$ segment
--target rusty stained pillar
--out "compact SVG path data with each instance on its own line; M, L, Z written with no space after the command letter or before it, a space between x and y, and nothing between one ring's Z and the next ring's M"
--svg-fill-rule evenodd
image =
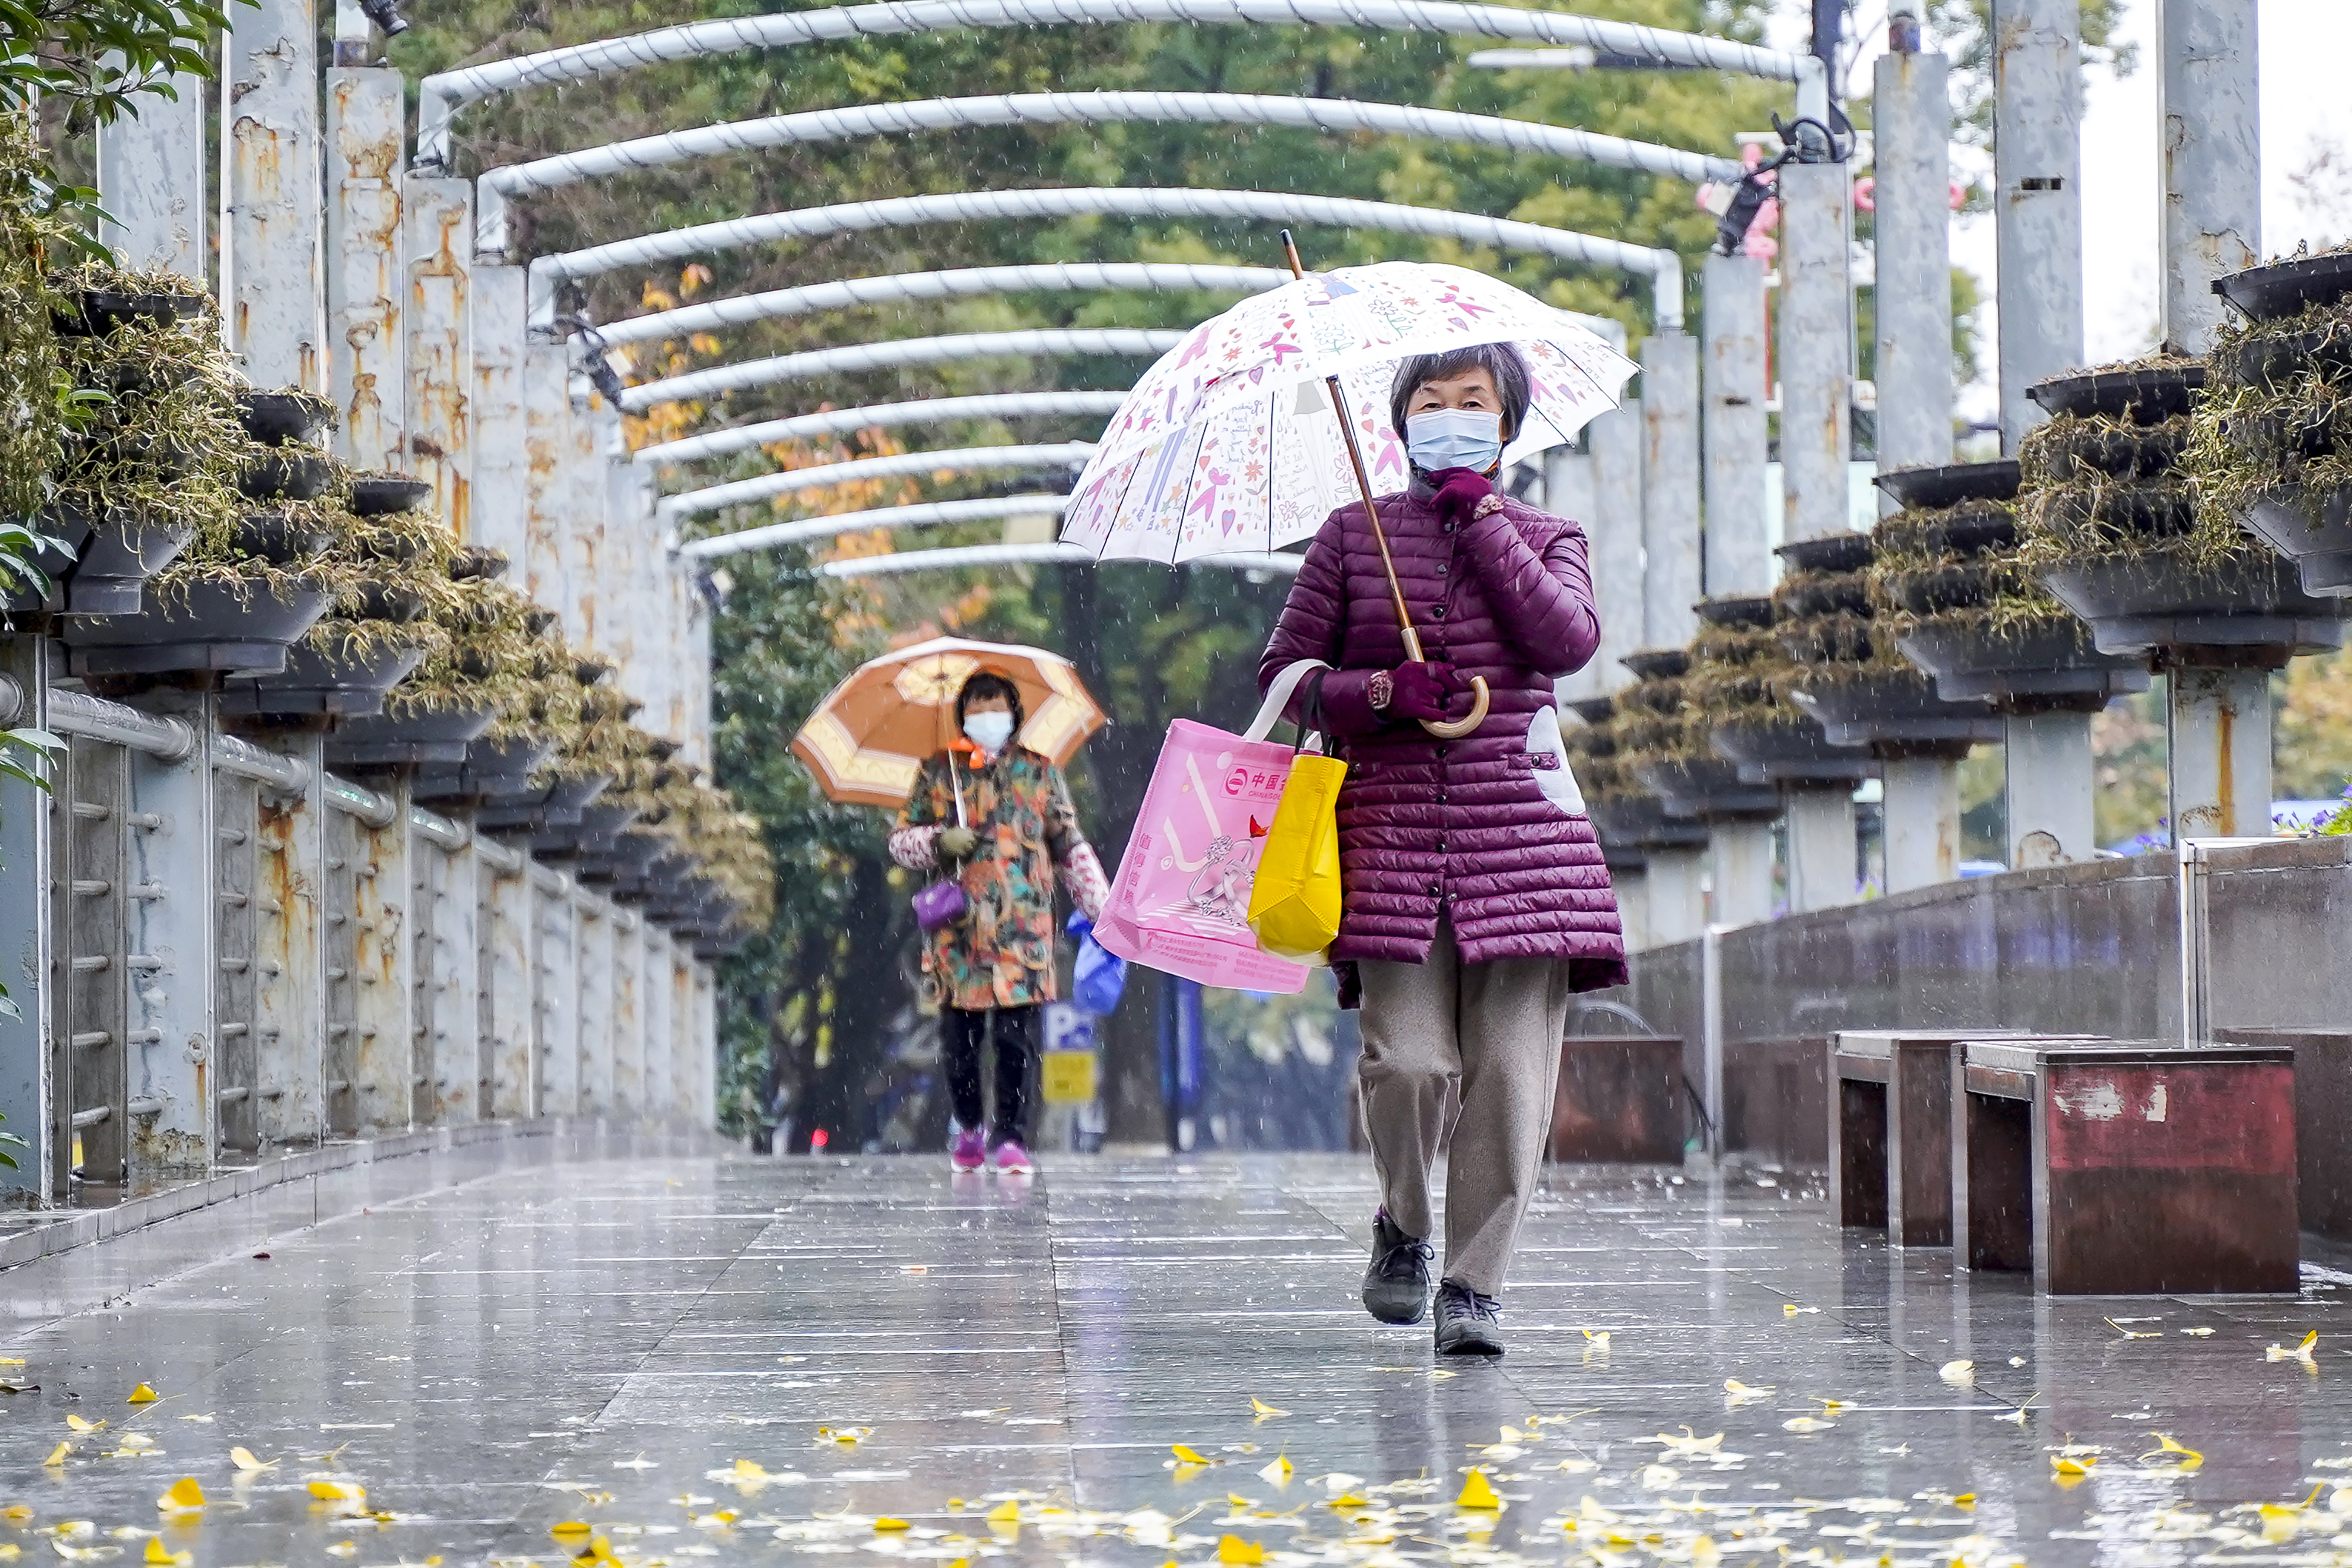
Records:
M130 1166L133 1182L183 1179L207 1174L215 1146L217 925L212 894L216 881L212 745L217 735L212 694L171 694L163 699L194 736L192 753L173 762L134 749L128 757L131 800L126 849L130 952L152 956L157 967L132 975L126 1071L131 1131Z
M530 858L519 851L477 836L472 850L477 873L480 1049L487 1062L488 1086L480 1114L500 1120L526 1119L538 1114L534 1043L536 990L530 935L532 918Z
M405 472L405 413L403 375L400 168L404 147L404 87L399 71L371 67L338 65L326 72L326 236L327 390L341 412L340 427L332 436L334 454L362 470Z
M1641 422L1643 436L1639 511L1642 526L1643 619L1639 641L1623 641L1605 651L1611 662L1641 649L1685 645L1696 630L1692 607L1702 598L1701 365L1697 340L1679 330L1654 333L1643 345Z
M323 737L308 734L281 747L308 768L303 791L289 796L265 790L259 797L255 885L249 893L257 915L256 1063L261 1145L315 1145L331 1133L353 1131L353 1084L345 1077L331 1085L325 1081L326 964L323 894L326 878L327 816Z
M488 1118L489 1112L481 1093L488 1076L481 1056L480 1024L478 836L468 831L463 846L440 851L423 862L417 883L419 903L430 902L424 920L425 936L413 958L417 969L416 1021L423 1029L418 1075L429 1081L419 1087L417 1120L434 1124L463 1124Z
M604 1117L614 1114L614 1068L613 973L615 955L613 904L591 890L579 887L573 894L578 1010L581 1114Z
M571 878L533 862L528 873L532 883L533 948L536 982L536 1042L541 1115L569 1116L583 1113L574 906Z
M1702 433L1705 459L1705 592L1711 597L1764 594L1772 587L1772 560L1766 509L1769 441L1765 265L1757 257L1709 254L1704 270L1702 372L1703 392Z
M462 542L500 550L514 564L510 579L520 587L525 580L531 486L530 434L525 415L525 268L477 261L470 274L471 319L469 329L473 383L470 396L471 486Z
M470 537L469 507L473 444L467 408L475 387L470 346L470 279L474 193L470 181L405 175L402 183L403 314L407 472L434 485L434 502L444 522L460 540Z
M516 558L507 580L541 606L561 611L572 602L571 567L565 548L570 527L564 476L572 443L567 351L562 345L530 342L522 352L522 411L525 434L525 502L521 529L522 553ZM575 631L566 614L566 634Z
M244 356L246 374L260 388L296 386L313 392L326 392L326 329L322 267L324 202L318 29L314 0L260 0L230 7L230 29L224 45L221 298L229 348Z
M1998 340L2002 452L2013 455L2022 436L2048 417L2024 395L2028 385L2083 364L2084 347L2080 126L2082 114L2079 0L1993 0Z
M415 1120L415 1082L420 1061L414 1001L418 918L415 885L422 857L434 852L419 839L405 779L388 789L394 810L383 824L364 823L355 846L363 860L355 872L351 951L354 983L351 990L352 1066L359 1128L376 1133L404 1131Z
M2223 303L2210 289L2215 278L2259 265L2262 259L2262 169L2257 7L2253 0L2157 0L2156 12L2162 98L2163 247L2162 339L2173 352L2205 355L2224 316Z
M18 778L0 778L0 862L16 880L18 895L0 900L0 965L19 1016L0 1019L0 1111L6 1127L32 1145L19 1155L16 1169L0 1167L0 1203L13 1208L35 1207L44 1201L54 1158L50 1095L54 901L41 893L54 883L51 797ZM43 638L22 636L0 640L0 721L10 727L47 727L50 644Z
M165 270L201 283L208 281L210 256L205 168L206 83L200 78L177 74L172 79L177 100L142 96L137 115L125 115L97 131L98 178L101 205L110 219L100 235L126 269Z

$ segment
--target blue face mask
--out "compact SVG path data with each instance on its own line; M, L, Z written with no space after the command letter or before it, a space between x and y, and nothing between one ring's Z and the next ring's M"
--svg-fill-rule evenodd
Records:
M1472 410L1447 409L1411 414L1404 423L1408 456L1414 466L1428 473L1451 468L1466 468L1482 474L1498 463L1503 448L1499 414Z

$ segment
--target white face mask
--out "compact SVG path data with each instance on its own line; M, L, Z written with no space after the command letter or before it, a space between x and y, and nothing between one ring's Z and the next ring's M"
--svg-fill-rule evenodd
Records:
M1503 450L1499 414L1474 410L1444 409L1412 414L1406 420L1405 434L1409 456L1413 465L1428 473L1451 468L1466 468L1482 474L1496 465Z
M986 754L992 756L1002 752L1013 733L1013 716L1008 712L968 713L961 726L965 736Z

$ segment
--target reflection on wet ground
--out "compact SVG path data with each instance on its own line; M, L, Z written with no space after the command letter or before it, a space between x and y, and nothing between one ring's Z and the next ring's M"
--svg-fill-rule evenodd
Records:
M1947 1252L1899 1252L1830 1228L1818 1176L1559 1171L1523 1237L1501 1364L1437 1364L1425 1328L1381 1328L1354 1303L1373 1197L1360 1159L1302 1157L1057 1162L1034 1181L949 1177L935 1158L586 1164L501 1178L328 1224L17 1337L0 1415L0 1553L197 1563L780 1561L814 1553L1017 1563L1589 1563L1605 1568L1721 1562L2318 1563L2352 1559L2352 1275L2308 1265L2301 1297L2035 1301L2020 1278L1952 1275Z

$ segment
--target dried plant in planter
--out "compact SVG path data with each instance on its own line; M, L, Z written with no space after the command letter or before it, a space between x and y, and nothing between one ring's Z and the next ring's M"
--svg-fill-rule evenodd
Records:
M1813 722L1787 701L1786 695L1801 670L1776 633L1771 600L1754 599L1711 601L1704 612L1708 618L1693 643L1690 671L1685 682L1686 700L1700 719L1687 733L1702 742L1692 748L1703 752L1712 742L1706 739L1716 727L1735 724L1818 733Z
M119 529L163 521L193 533L194 540L223 548L244 507L236 486L249 444L239 423L237 397L244 385L220 340L218 322L207 305L204 312L181 321L130 319L101 333L58 340L60 367L76 387L98 395L82 402L58 463L47 513ZM142 275L114 274L127 289L155 281Z
M2022 560L2023 543L2012 502L1972 497L1948 507L1906 508L1882 520L1874 531L1874 556L1868 572L1874 622L1885 635L1895 639L1925 624L1956 627L2021 643L2059 623L2080 624L2041 584Z
M51 176L28 116L0 114L0 516L26 519L41 510L51 477L63 461L73 382L64 372L54 319L66 302L44 271L48 247L66 243L71 225L57 210Z
M2021 560L2033 570L2088 562L2165 559L2208 567L2256 555L2261 548L2232 518L2201 507L2181 459L2190 444L2203 362L2158 358L2097 373L2119 377L2140 373L2168 382L2166 395L2116 401L2117 412L2058 414L2023 438L2018 454L2023 481L2017 516L2027 538Z

